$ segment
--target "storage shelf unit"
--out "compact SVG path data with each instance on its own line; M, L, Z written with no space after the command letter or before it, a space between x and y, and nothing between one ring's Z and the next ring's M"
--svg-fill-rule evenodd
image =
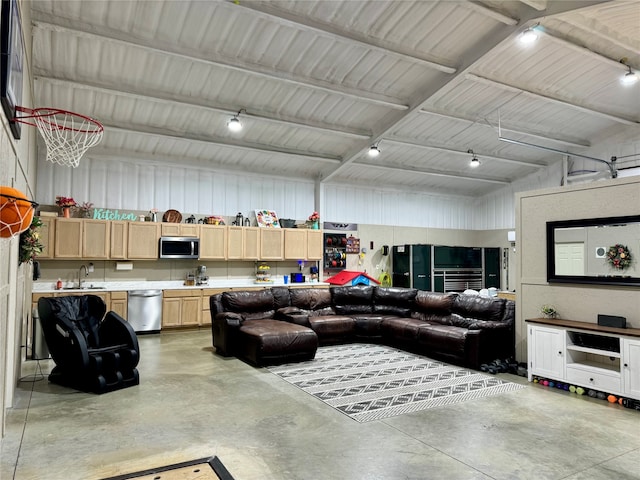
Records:
M569 320L540 318L527 320L529 376L530 382L535 375L584 387L640 400L640 329L623 329Z

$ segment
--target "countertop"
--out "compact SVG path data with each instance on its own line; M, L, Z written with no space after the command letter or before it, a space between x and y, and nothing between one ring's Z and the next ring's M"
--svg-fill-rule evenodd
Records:
M329 283L319 282L295 283L284 284L283 279L274 280L272 283L257 283L252 279L210 279L206 284L190 286L184 285L184 281L140 281L118 282L92 282L89 280L82 282L88 287L81 289L64 287L61 291L55 288L55 282L34 282L32 292L36 294L39 293L53 293L57 292L78 293L113 291L154 290L185 290L200 289L233 288L245 288L283 286L313 286L324 285L329 286Z

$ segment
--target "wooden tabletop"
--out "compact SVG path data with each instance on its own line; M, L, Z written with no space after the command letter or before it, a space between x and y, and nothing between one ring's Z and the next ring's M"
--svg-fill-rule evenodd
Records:
M634 337L640 337L640 329L632 328L621 328L598 325L598 324L558 318L535 318L533 319L526 319L527 322L562 327L579 329L597 332L610 333Z

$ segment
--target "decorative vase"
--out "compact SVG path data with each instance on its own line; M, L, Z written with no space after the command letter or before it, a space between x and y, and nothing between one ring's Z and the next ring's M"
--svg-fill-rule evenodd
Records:
M62 213L64 218L70 218L70 207L62 207Z
M319 223L318 221L314 221L312 227L312 229L317 229L315 230L319 229Z

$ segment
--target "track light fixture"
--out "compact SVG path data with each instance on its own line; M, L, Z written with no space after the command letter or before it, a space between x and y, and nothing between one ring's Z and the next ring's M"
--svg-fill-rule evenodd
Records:
M242 123L238 118L241 113L243 112L247 113L245 109L240 109L237 114L232 117L232 118L228 120L227 125L228 129L233 132L237 132L241 131L243 127Z
M371 145L368 151L368 155L371 157L375 157L379 156L381 152L377 145Z
M626 58L620 59L620 63L627 67L628 71L621 77L621 83L626 86L634 85L639 79L638 74L632 71L631 67L626 63Z
M528 28L521 33L519 37L520 42L525 45L529 45L536 41L538 37L538 34L535 29L539 26L539 22L533 26Z
M467 153L469 153L472 155L472 159L470 161L469 166L473 168L480 166L480 162L476 155L475 154L472 149L468 149Z

